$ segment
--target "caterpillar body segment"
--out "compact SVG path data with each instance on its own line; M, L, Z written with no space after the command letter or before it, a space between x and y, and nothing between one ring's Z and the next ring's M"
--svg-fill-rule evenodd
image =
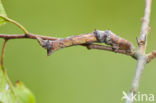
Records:
M108 45L112 46L112 49L115 51L120 50L118 49L122 50L126 50L126 52L133 52L134 51L134 47L132 43L131 42L116 35L109 30L104 31L96 30L95 29L94 34L96 37L98 41L99 42L103 42Z

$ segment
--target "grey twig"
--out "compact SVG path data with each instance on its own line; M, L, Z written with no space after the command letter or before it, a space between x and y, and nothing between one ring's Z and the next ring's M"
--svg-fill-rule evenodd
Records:
M140 37L138 41L139 48L138 49L137 54L136 52L138 62L137 63L136 71L134 79L132 83L131 90L130 88L129 99L128 97L126 103L133 103L134 101L132 95L133 97L136 93L138 89L140 80L142 75L142 73L146 64L148 59L147 60L147 55L145 53L146 49L147 37L149 30L150 13L151 11L151 4L152 0L146 0L146 2L144 17L142 21L142 25Z

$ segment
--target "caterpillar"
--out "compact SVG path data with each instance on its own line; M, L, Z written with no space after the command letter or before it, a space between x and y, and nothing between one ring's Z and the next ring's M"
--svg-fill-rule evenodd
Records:
M96 29L93 33L97 39L98 42L103 42L108 45L112 46L112 49L115 51L120 50L118 49L122 50L126 50L126 52L133 52L135 48L134 48L133 44L129 41L116 35L112 32L109 30L103 31L97 30Z

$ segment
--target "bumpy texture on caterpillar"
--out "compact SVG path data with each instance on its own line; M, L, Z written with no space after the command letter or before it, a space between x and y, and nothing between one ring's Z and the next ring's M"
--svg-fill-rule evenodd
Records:
M118 49L125 50L128 52L133 52L135 48L134 48L133 44L129 41L118 36L113 33L109 30L104 31L96 30L95 29L94 34L96 37L98 41L99 42L103 42L108 45L112 46L112 49L114 49L114 51L117 51Z

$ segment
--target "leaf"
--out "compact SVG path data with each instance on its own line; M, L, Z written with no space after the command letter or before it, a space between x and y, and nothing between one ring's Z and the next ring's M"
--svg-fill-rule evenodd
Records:
M1 0L0 1L0 16L8 17L7 16L7 15L4 8ZM0 26L6 23L7 22L4 18L0 17Z
M3 72L2 71L1 67L0 69L0 103L15 103L15 95L13 95L9 85L8 84Z
M0 67L0 103L35 103L35 98L34 96L28 88L26 88L22 82L17 82L15 87L12 87L10 86L6 77L6 73L5 75Z
M17 81L15 87L16 96L19 98L20 103L35 103L35 97L34 96L28 88L26 87L25 86L21 81Z

